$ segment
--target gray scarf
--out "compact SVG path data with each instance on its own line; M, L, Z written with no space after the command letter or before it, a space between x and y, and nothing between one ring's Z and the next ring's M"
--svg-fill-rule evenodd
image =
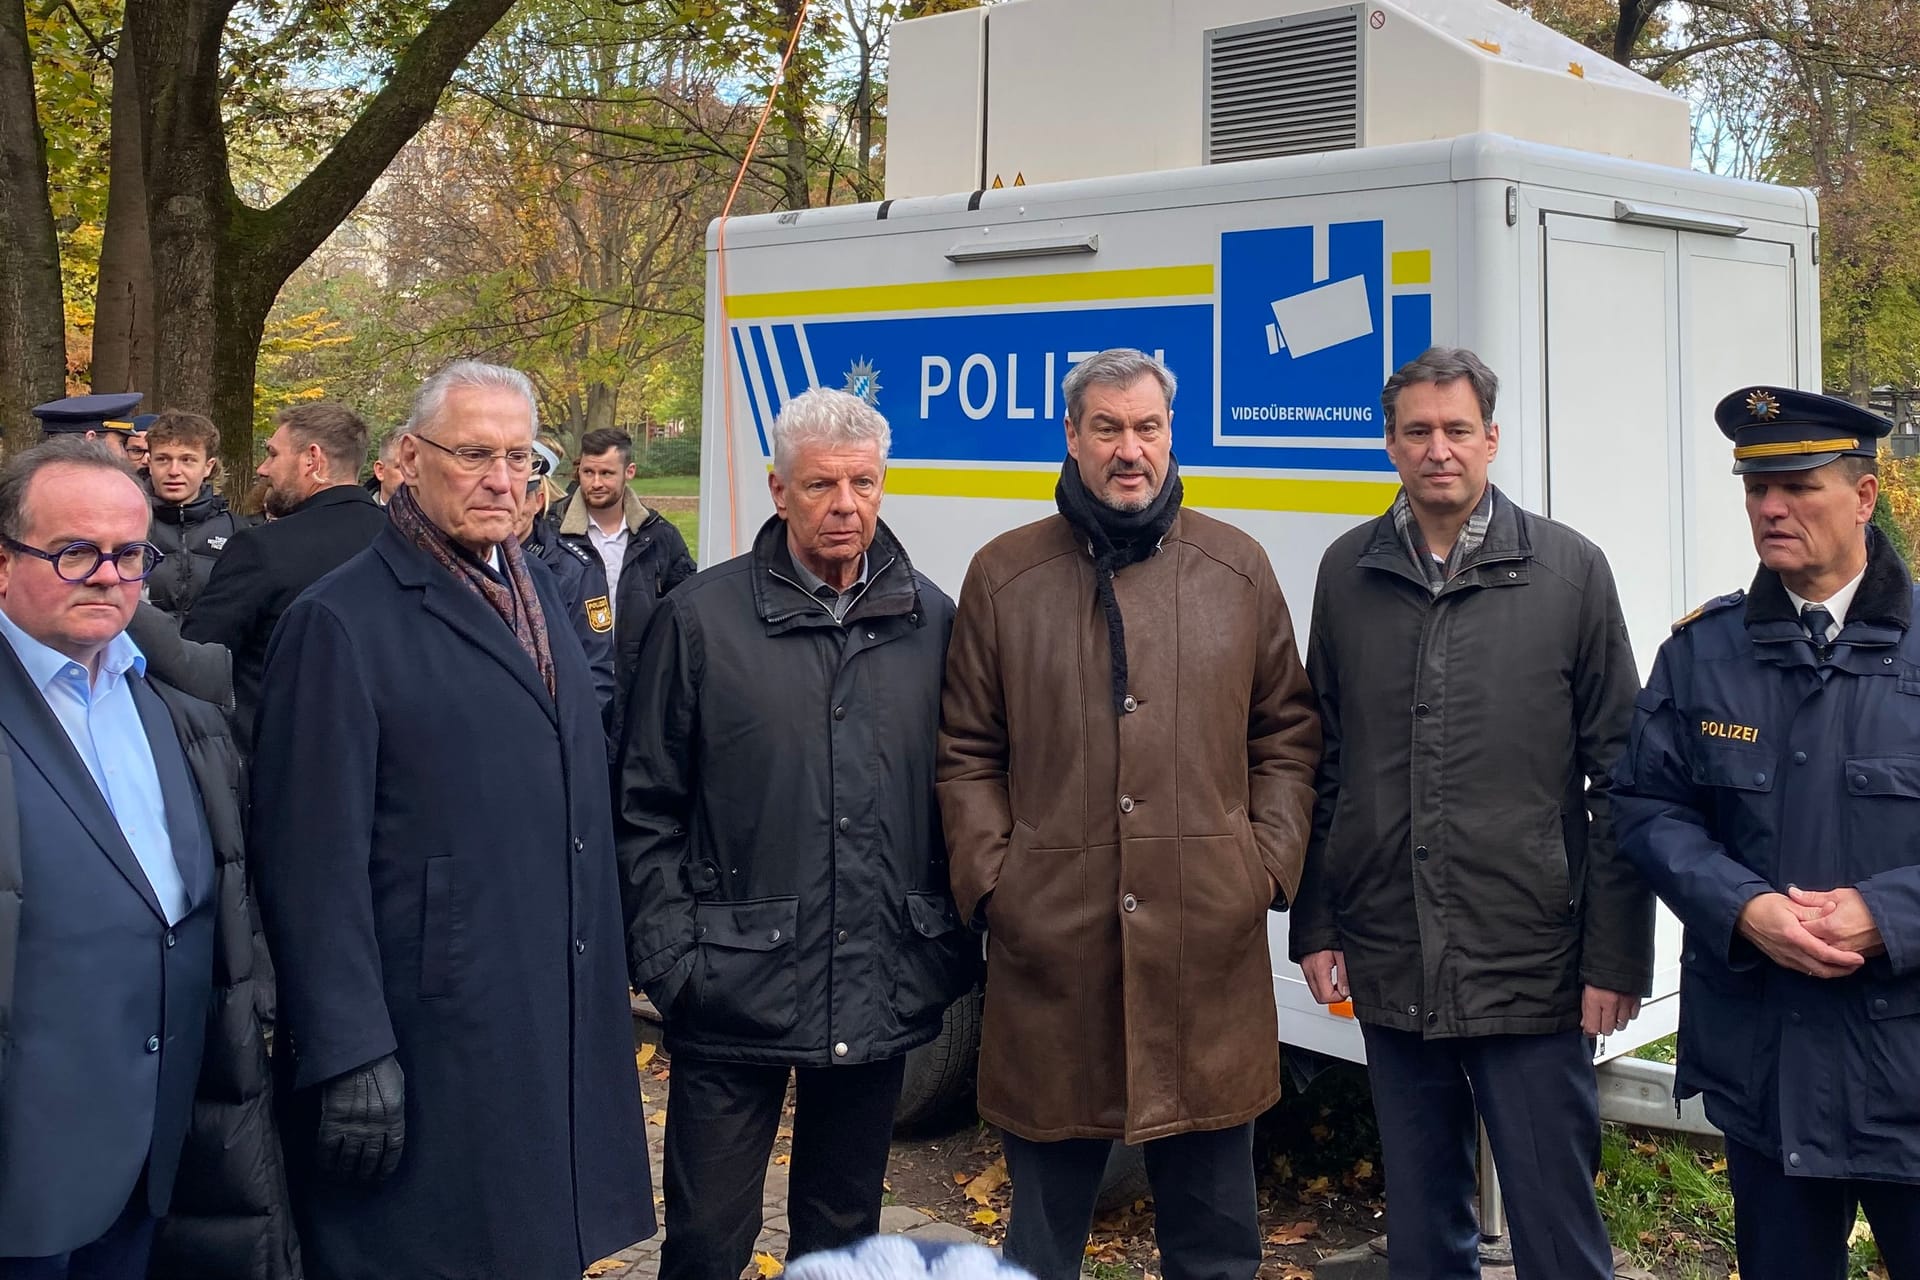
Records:
M1396 528L1416 568L1422 575L1431 593L1437 595L1484 541L1493 510L1495 486L1488 482L1481 499L1461 530L1443 564L1437 563L1429 549L1403 486L1397 495L1390 512Z

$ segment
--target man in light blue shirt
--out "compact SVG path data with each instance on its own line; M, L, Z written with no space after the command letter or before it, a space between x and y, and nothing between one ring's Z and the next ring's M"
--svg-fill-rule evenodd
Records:
M124 630L159 554L146 540L149 504L122 461L96 443L63 439L20 454L0 474L0 722L0 972L12 972L11 988L0 984L0 1280L145 1280L157 1218L168 1210L207 1036L215 933L214 855L209 827L175 721L145 674L145 658Z

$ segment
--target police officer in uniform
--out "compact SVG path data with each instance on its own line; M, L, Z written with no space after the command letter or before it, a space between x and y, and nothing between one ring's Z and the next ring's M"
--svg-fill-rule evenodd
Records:
M603 564L595 553L561 539L547 511L549 478L558 468L558 456L543 441L534 441L535 461L518 519L523 550L549 567L559 582L594 677L595 690L605 723L611 724L615 687L613 645L614 618Z
M1615 832L1621 848L1685 924L1676 1097L1704 1094L1707 1114L1724 1132L1743 1280L1838 1280L1846 1274L1849 1232L1863 1207L1892 1280L1920 1279L1920 631L1914 627L1916 590L1906 565L1870 521L1877 497L1876 446L1891 424L1845 401L1795 389L1743 387L1719 403L1715 420L1732 441L1760 565L1749 590L1719 597L1674 625L1641 697L1614 783Z
M30 411L40 422L43 434L50 438L57 435L79 435L103 441L119 455L127 457L127 445L134 433L134 424L128 416L144 397L138 393L115 393L67 397L37 406Z

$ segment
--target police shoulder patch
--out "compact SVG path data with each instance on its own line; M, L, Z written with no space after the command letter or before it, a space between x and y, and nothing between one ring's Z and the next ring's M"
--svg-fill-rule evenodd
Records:
M1671 630L1676 634L1695 621L1704 616L1740 603L1744 600L1745 592L1741 589L1709 600L1672 623Z
M605 633L611 630L613 625L613 615L609 598L605 595L584 601L585 613L590 626L596 633Z

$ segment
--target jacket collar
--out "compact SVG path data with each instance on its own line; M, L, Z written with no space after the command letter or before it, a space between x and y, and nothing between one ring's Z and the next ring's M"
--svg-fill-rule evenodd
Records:
M150 493L150 502L155 519L170 524L200 523L225 512L228 506L226 500L214 492L210 483L204 483L197 496L184 503L173 503L154 493Z
M1447 584L1447 590L1463 585L1492 585L1500 581L1518 583L1525 578L1495 579L1476 572L1482 565L1532 559L1531 540L1520 508L1495 486L1491 485L1494 501L1484 541ZM1410 560L1406 544L1399 534L1390 509L1375 520L1359 562L1360 566L1394 572L1424 587L1426 582Z
M1866 527L1868 563L1837 643L1871 645L1897 643L1910 628L1914 587L1909 572L1892 545L1876 527ZM1777 572L1762 566L1757 570L1746 599L1744 621L1752 640L1762 643L1801 641L1807 639L1795 609Z
M561 519L560 534L584 538L588 533L588 525L591 519L584 496L578 490L567 503ZM636 532L655 515L630 488L625 489L623 519L629 533Z
M289 511L286 518L314 509L350 504L379 505L373 496L357 483L344 483L330 486L318 491Z
M535 665L516 641L513 632L479 595L459 582L389 523L376 536L371 546L402 587L421 592L423 607L511 673L556 724L559 712ZM550 629L557 622L549 617Z
M795 626L846 626L863 619L919 614L918 590L913 568L901 544L883 521L877 521L874 540L867 550L869 572L865 591L837 623L823 604L801 588L788 544L786 522L777 515L768 519L756 536L751 553L753 594L756 612L772 631Z

